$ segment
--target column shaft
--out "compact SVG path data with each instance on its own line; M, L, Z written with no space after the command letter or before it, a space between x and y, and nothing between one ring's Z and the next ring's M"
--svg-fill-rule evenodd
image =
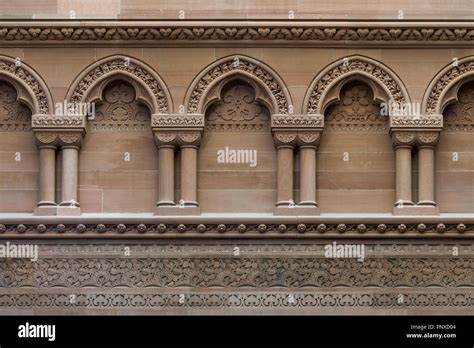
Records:
M395 151L396 157L396 205L413 205L412 198L411 167L411 147L407 146L398 146Z
M293 146L279 146L277 149L277 158L278 164L277 181L278 179L277 188L277 206L288 206L293 200Z
M186 206L198 206L197 199L197 151L198 151L196 146L182 146L181 149L181 199Z
M61 206L73 206L78 207L79 205L77 197L78 173L78 148L73 146L69 147L64 146L62 149L62 199Z
M301 146L300 149L300 201L299 205L313 206L317 206L316 199L316 148L312 146Z
M55 182L56 150L56 146L40 146L39 149L40 173L39 172L40 181L40 195L39 200L38 207L47 206L56 206L55 199Z
M418 152L419 166L419 174L418 178L419 192L418 206L419 205L437 206L434 200L434 147L430 146L425 147L420 147Z
M158 150L159 162L159 181L158 190L159 200L157 206L175 206L174 195L174 146L170 145L166 145L164 146L159 146Z

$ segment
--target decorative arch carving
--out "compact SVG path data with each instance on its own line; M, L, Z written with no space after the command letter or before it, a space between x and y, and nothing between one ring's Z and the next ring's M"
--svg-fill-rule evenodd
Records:
M328 100L328 106L325 111L325 129L331 131L387 131L389 127L389 121L388 116L382 116L379 104L385 100L381 96L381 91L375 86L365 83L359 79L355 79L348 82L345 82L333 89L336 93ZM329 103L332 99L335 103Z
M269 98L267 94L263 91L252 81L247 82L239 79L235 80L223 79L206 98L205 106L206 114L206 130L217 130L221 131L230 130L270 130L270 115L268 102Z
M422 105L422 113L428 115L441 115L446 107L454 102L459 101L458 96L459 89L467 82L474 80L474 56L469 56L458 60L456 64L454 62L447 65L433 78L424 94Z
M399 77L390 69L381 63L368 57L357 55L353 55L332 63L320 72L313 80L309 87L303 102L303 112L306 114L324 114L325 109L331 104L338 100L341 88L349 82L356 79L368 84L372 89L374 93L374 99L380 102L385 101L392 100L399 103L405 103L410 102L408 91Z
M188 89L185 96L184 103L188 114L203 114L206 108L209 104L209 96L215 91L219 89L218 85L222 86L227 83L220 83L224 80L228 82L233 79L242 79L248 83L258 86L267 96L266 102L272 114L289 114L292 103L290 94L286 86L283 81L274 70L262 62L246 56L240 55L233 55L222 58L208 66L200 73L195 78Z
M137 59L123 55L114 55L102 59L92 64L82 71L70 86L65 99L72 103L89 102L100 100L104 90L109 83L118 79L122 79L132 84L135 90L137 100L145 104L153 114L167 114L172 112L173 104L167 86L158 74L149 66L145 63Z
M45 82L38 73L24 62L8 56L0 55L0 80L4 80L13 86L16 91L16 97L18 101L22 102L28 106L33 114L50 114L53 109L53 102L51 94Z

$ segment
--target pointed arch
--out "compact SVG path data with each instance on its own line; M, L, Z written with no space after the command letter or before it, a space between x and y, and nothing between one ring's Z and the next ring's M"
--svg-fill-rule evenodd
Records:
M288 89L279 75L270 67L264 63L248 56L240 55L231 55L220 59L204 68L193 80L186 93L183 105L186 105L186 112L190 114L203 114L209 102L210 96L216 86L222 86L234 79L243 79L253 86L257 86L262 89L265 102L272 114L289 114L292 104L291 97Z
M21 60L8 56L0 55L0 78L10 83L15 89L17 93L17 100L26 104L31 110L32 114L49 114L53 112L53 100L50 91L42 77L32 68Z
M372 89L374 93L374 99L380 102L391 100L400 103L409 103L410 99L408 91L399 77L389 68L383 64L371 58L359 55L353 55L338 60L325 67L312 81L306 93L303 104L303 112L306 114L323 114L328 105L337 100L341 89L347 82L358 79L368 84Z
M168 88L157 72L147 64L133 57L122 55L112 55L99 60L87 67L78 75L69 88L65 98L70 103L91 102L101 99L103 91L110 82L119 79L123 79L130 83L134 87L136 94L136 99L145 104L150 110L152 114L165 114L172 113L173 109L173 105Z
M452 103L458 100L458 94L459 90L465 83L474 79L474 55L471 55L458 60L455 65L453 62L445 66L431 81L423 96L422 105L422 113L428 115L433 114L438 115L442 114L447 105Z

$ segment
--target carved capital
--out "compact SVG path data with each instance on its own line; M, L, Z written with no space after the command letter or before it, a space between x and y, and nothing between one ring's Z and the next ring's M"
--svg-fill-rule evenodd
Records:
M320 142L321 134L323 132L317 131L312 132L308 131L308 132L301 131L297 133L297 145L301 147L304 146L312 146L317 148L319 146Z
M76 147L80 148L82 146L82 142L84 133L80 131L76 131L66 132L63 131L58 133L58 145L62 147Z
M178 129L195 128L200 129L204 128L205 118L203 114L153 114L151 119L152 125L153 130L174 129Z
M435 146L438 143L439 139L440 132L436 131L418 131L420 132L416 132L416 143L417 147L431 146Z
M295 114L273 114L271 117L271 125L272 129L286 129L290 128L305 129L324 128L324 115L316 114L299 115Z
M57 132L43 131L39 132L34 132L35 136L35 140L38 147L49 146L57 146L58 142L57 143L58 136Z
M297 132L290 132L280 131L278 132L274 132L274 139L275 145L276 147L283 146L296 146Z
M154 134L155 142L156 146L160 147L161 146L175 146L177 145L178 133L175 131L155 131Z
M413 147L415 143L416 137L416 133L413 131L394 131L396 132L392 132L392 137L393 145L396 149L396 147L404 146Z
M177 139L179 147L180 146L199 146L200 144L202 132L198 131L180 131L178 134Z

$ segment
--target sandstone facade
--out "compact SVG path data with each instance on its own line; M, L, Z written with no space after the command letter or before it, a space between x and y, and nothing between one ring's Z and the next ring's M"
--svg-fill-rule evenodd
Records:
M4 15L45 18L49 20L6 20L0 23L0 240L39 244L40 256L36 263L21 259L0 259L0 314L27 313L188 313L192 314L227 313L409 314L432 313L470 314L473 305L474 167L474 49L472 45L474 26L458 12L469 4L460 1L459 8L435 9L421 2L415 9L402 2L373 11L368 3L365 21L359 19L358 9L346 10L355 20L340 21L342 14L327 1L318 12L325 21L316 21L310 4L295 9L296 19L277 14L251 19L269 7L253 5L242 11L238 8L183 7L189 17L173 22L170 14L182 10L176 3L162 10L149 2L107 2L97 13L108 20L59 20L72 8L82 17L88 7L70 2L4 8ZM323 250L332 243L365 245L365 260L327 258ZM271 1L285 14L294 9L285 2ZM412 15L413 21L396 18L399 8ZM225 22L199 19L204 12L209 18L220 13ZM144 20L144 12L160 17L163 21ZM447 16L459 22L443 21Z

